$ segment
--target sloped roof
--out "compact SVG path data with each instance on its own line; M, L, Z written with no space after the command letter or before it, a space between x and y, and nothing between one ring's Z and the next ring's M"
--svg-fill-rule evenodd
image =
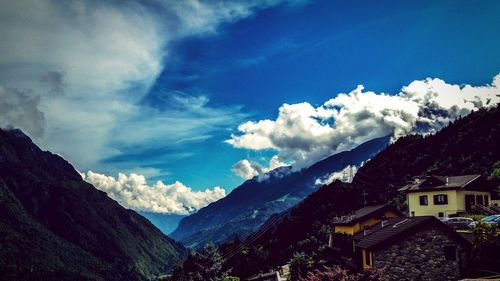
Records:
M452 176L439 176L435 175L423 178L418 178L413 182L399 189L398 191L402 191L409 192L413 191L432 190L455 189L464 189L471 183L478 179L482 175L476 174L470 174L472 175Z
M374 248L376 249L381 248L386 245L389 245L399 241L421 229L425 226L434 226L451 235L458 242L468 246L471 243L433 216L417 216L419 217L399 218L393 218L385 221L383 225L380 223L366 230L355 235L354 239L356 242L356 247L371 249Z
M333 224L336 225L348 225L353 224L373 216L379 216L383 215L385 211L391 211L402 216L399 210L391 205L387 204L380 205L376 205L368 206L362 208L355 211L353 215L344 217L345 219Z

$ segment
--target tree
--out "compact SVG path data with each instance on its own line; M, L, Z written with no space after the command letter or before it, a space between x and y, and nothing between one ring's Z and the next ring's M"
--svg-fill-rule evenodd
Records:
M221 281L238 280L228 275L228 271L223 271L223 266L224 260L217 247L213 243L209 243L200 251L195 253L187 258L183 265L176 268L173 273L171 280L180 281Z
M223 257L213 243L208 243L200 252L196 253L193 257L193 270L189 270L189 274L192 281L224 281L228 276L228 272L223 271L222 269L224 261Z
M488 179L491 182L495 185L497 186L500 185L500 161L498 161L494 164L492 172L489 174Z
M305 277L307 273L307 272L311 270L314 264L314 263L313 259L302 252L298 253L294 253L293 257L290 264L290 279L293 281L300 280L300 278Z
M474 230L474 238L472 254L472 262L478 267L485 269L496 269L500 268L500 233L497 225L491 225L484 223L480 222Z

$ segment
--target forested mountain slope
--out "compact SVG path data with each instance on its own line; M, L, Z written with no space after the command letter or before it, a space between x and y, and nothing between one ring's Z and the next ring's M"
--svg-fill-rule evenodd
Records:
M147 280L170 269L187 255L184 247L163 234L147 220L133 211L125 209L105 194L84 181L76 170L62 158L49 152L43 151L19 130L0 130L0 279L5 280Z
M303 170L292 172L290 167L284 167L273 170L262 177L256 177L243 183L224 198L201 209L196 213L182 219L177 229L172 233L172 237L182 242L187 246L196 247L202 246L209 241L220 243L237 236L243 239L262 225L272 215L283 211L293 206L318 188L316 181L344 168L347 164L359 165L386 147L389 142L389 136L371 140L349 151L342 152L329 157Z

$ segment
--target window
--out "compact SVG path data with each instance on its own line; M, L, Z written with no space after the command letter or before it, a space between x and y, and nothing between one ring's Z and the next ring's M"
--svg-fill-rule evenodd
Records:
M456 259L456 246L445 246L443 249L446 260L451 261L455 261Z
M481 195L476 195L476 200L477 204L484 205L483 198L483 196Z
M484 202L485 206L489 206L489 196L488 195L484 195Z
M419 196L420 205L428 205L428 196L426 195L421 195L423 196Z
M369 266L371 266L370 252L366 250L365 253L365 264Z
M437 205L444 205L448 204L448 199L446 194L437 194L439 195L434 195L434 204Z
M444 218L444 213L443 212L439 212L438 215L438 217L442 218L443 216Z

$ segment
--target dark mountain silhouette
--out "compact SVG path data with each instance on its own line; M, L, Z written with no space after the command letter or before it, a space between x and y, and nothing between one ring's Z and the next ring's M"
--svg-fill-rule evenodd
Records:
M24 134L19 130L0 130L0 280L147 280L170 269L187 255L184 247L163 234L147 220L133 211L125 209L105 194L82 180L81 176L70 164L60 157L40 149Z
M370 160L358 170L352 183L344 183L337 181L316 191L294 207L272 218L246 241L242 242L236 240L221 246L225 257L229 259L226 266L233 269L233 273L244 278L256 272L265 271L271 267L281 265L289 261L295 252L313 253L321 258L321 251L326 243L332 219L339 215L345 215L367 204L377 204L390 202L398 206L404 211L405 207L403 196L395 191L404 185L415 176L435 174L439 175L488 174L492 171L495 163L500 160L500 108L497 106L490 109L481 109L455 121L434 135L423 136L413 135L400 138Z
M290 166L276 169L266 174L263 179L256 177L245 182L231 192L228 196L201 209L196 213L182 219L177 228L170 236L184 243L184 245L197 248L209 241L220 243L236 237L244 238L259 227L273 214L281 212L293 206L312 192L318 189L315 180L327 176L333 172L341 170L348 164L359 165L386 147L389 142L389 136L369 141L349 151L342 152L329 157L301 171L293 172Z

